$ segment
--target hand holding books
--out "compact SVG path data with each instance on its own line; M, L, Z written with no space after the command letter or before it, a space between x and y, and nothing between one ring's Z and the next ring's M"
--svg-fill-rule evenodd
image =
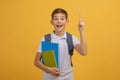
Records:
M55 76L60 76L60 73L58 69L57 68L53 68L49 67L50 73Z

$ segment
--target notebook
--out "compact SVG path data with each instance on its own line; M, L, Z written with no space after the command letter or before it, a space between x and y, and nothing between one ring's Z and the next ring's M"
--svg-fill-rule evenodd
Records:
M48 42L42 41L42 46L41 44L42 48L42 52L50 50L53 50L55 55L56 63L59 70L59 59L58 48L58 44L56 43ZM44 64L44 60L42 60L43 65Z
M44 60L44 65L48 66L49 67L57 67L56 60L54 52L54 50L50 50L42 52L42 57L43 59L41 60Z

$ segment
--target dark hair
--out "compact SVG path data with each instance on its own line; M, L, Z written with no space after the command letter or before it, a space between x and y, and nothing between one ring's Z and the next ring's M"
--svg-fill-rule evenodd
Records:
M53 19L54 14L61 13L65 14L66 20L68 18L68 14L67 13L64 9L61 8L57 8L52 12L51 17Z

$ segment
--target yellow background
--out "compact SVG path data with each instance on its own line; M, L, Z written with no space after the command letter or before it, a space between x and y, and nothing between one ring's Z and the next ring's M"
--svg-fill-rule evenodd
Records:
M86 24L85 29L85 35L87 43L88 51L88 55L84 57L78 54L75 50L73 60L74 67L73 65L75 80L120 80L120 26L120 0L0 0L0 80L42 80L42 71L33 65L35 56L38 48L40 39L42 38L44 34L49 33L54 29L50 23L51 16L50 18L50 16L53 9L60 7L66 9L69 14L69 22L66 28L67 31L75 35L80 39L78 29L77 31L77 27L79 20L80 14L80 10L82 11L83 17L84 20Z

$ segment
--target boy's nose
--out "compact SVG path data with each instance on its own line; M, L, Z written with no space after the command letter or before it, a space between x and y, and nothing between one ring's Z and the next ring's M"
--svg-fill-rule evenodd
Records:
M58 23L61 23L61 20L58 20Z

